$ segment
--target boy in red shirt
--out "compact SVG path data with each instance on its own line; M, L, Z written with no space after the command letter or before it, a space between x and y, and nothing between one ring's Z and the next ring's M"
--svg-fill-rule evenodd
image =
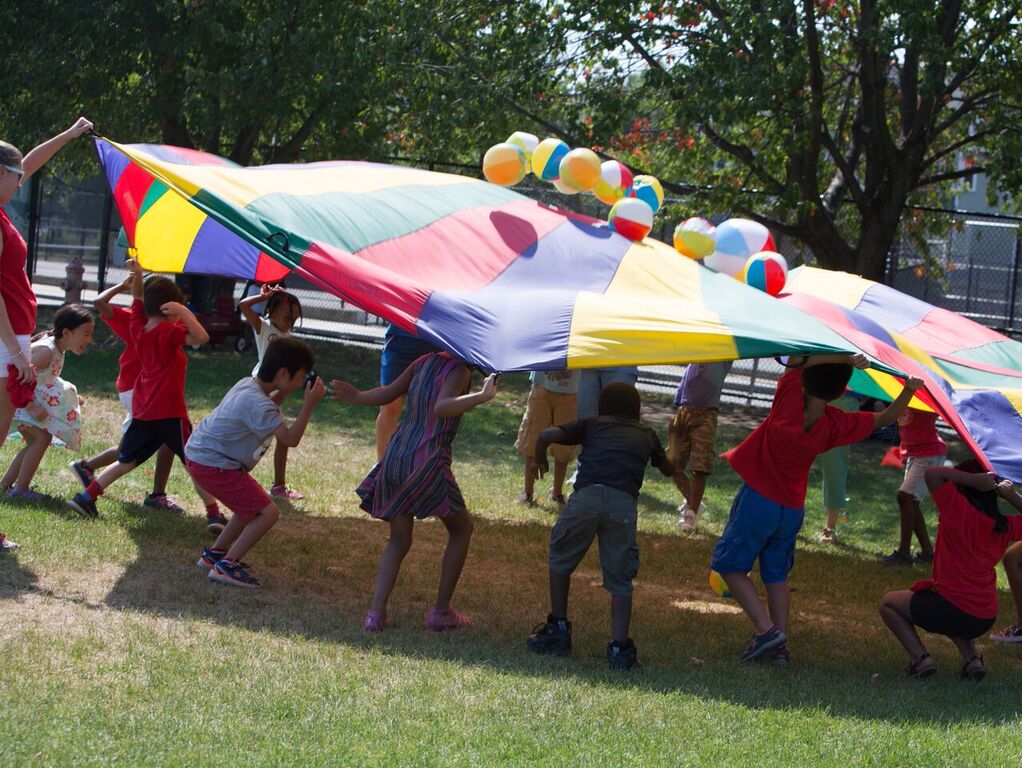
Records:
M997 496L1003 498L1018 510L1022 510L1022 499L1010 481L998 479L993 473L985 472L976 460L969 460L955 468L931 467L926 471L925 481L938 509L939 521L931 579L915 583L909 590L889 592L883 598L879 608L882 619L911 657L905 674L910 677L928 677L936 672L936 665L922 644L915 627L949 637L959 650L963 661L961 678L974 681L982 680L986 673L982 657L976 653L975 640L993 626L999 607L995 567L1012 541L1022 539L1022 515L1005 516L997 508Z
M134 386L141 369L141 363L130 331L131 313L130 309L112 305L110 300L132 287L133 275L129 274L126 280L107 289L94 300L94 305L101 318L125 346L119 358L119 373L115 383L120 401L126 412L126 416L122 424L122 432L126 432L132 418L132 403ZM174 454L165 444L157 452L153 490L143 498L143 506L174 512L185 511L167 496L166 487L173 464ZM93 457L71 462L69 466L82 485L86 490L94 479L96 471L115 462L119 452L119 446L114 446ZM207 525L211 533L218 533L226 524L226 518L222 514L215 499L196 485L196 490L206 507Z
M921 379L909 378L897 399L881 413L844 412L826 403L843 395L854 366L865 369L869 364L864 355L816 355L789 358L788 369L778 382L771 409L765 420L737 447L723 454L744 482L733 503L724 531L714 549L710 568L720 574L756 629L750 645L739 658L748 662L774 649L774 660L779 664L787 664L786 634L790 605L787 577L793 564L796 536L802 526L809 469L817 456L833 447L855 443L867 437L873 430L893 423L908 404L914 391L923 385ZM764 608L748 574L758 557L769 608Z
M141 364L140 371L134 383L132 402L132 419L122 438L117 463L107 468L68 503L70 507L84 516L94 518L99 515L94 502L111 483L151 457L162 445L166 445L184 461L184 445L191 431L184 395L187 360L182 346L207 343L209 337L193 314L181 303L183 296L173 281L165 277L153 277L144 283L141 269L135 260L129 259L125 264L132 273L133 299L129 331Z
M896 497L900 514L900 547L881 559L885 565L910 565L913 561L911 553L911 540L914 532L919 542L921 551L915 559L920 562L932 562L933 550L920 504L926 493L926 470L931 467L943 466L948 448L936 430L937 414L909 408L899 418L900 454L905 463L905 475Z

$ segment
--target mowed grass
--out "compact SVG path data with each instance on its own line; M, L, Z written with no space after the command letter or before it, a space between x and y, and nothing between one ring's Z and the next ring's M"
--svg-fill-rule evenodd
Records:
M958 656L944 639L926 638L941 673L925 683L902 679L903 653L883 627L874 607L882 593L925 577L925 569L882 569L874 557L895 544L897 471L878 466L886 446L869 442L853 448L848 525L840 526L841 547L815 545L822 518L818 475L811 482L806 526L791 581L793 590L792 665L786 669L735 661L751 630L734 602L714 597L706 586L707 562L739 480L723 463L710 480L710 516L694 537L676 530L677 493L670 481L651 470L639 501L641 568L636 584L633 632L644 667L626 674L605 669L610 608L593 550L573 578L574 655L569 659L535 658L524 649L524 637L547 613L546 553L554 506L526 510L512 502L521 484L521 460L512 447L529 385L523 375L507 375L496 400L466 415L455 448L455 471L478 523L456 604L475 619L468 631L435 635L422 627L433 598L445 536L440 523L422 522L391 602L392 629L373 637L360 629L386 527L359 512L353 490L374 461L373 410L322 403L301 446L290 454L289 483L307 494L247 558L264 582L262 590L245 591L213 584L193 565L208 537L198 501L179 466L169 488L188 509L184 516L155 513L139 504L151 481L151 464L122 479L100 500L102 519L88 523L66 512L61 501L48 505L0 504L0 528L23 548L0 558L0 765L497 765L612 766L751 765L1013 765L1022 755L1022 654L981 641L991 674L978 686L958 681ZM118 349L99 345L64 369L87 399L86 450L95 452L119 440L121 413L113 387ZM191 354L188 394L193 420L205 415L254 362L252 356L206 350ZM377 378L377 352L318 344L319 371L369 387ZM37 479L37 489L64 500L76 491L65 451L51 450ZM760 414L730 410L718 436L721 449L738 443ZM664 438L669 402L647 395L646 414ZM1009 595L1003 591L1000 623L1012 620ZM268 457L255 472L267 484L273 467ZM18 444L7 442L0 460L7 462Z

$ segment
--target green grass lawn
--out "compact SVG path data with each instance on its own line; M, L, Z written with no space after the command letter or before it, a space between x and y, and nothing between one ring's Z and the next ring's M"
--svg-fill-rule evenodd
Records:
M875 607L881 594L925 576L924 568L884 569L874 559L895 545L897 471L878 466L886 446L870 442L853 448L848 524L839 527L842 545L825 549L814 542L822 521L818 474L812 478L804 534L793 575L792 665L786 669L735 661L751 630L734 602L714 597L706 585L707 563L739 480L723 463L710 481L709 518L694 537L676 532L677 493L670 481L651 470L640 500L641 569L636 584L633 632L644 667L624 674L606 670L609 610L594 550L572 580L573 658L535 658L524 649L524 637L547 613L546 552L555 507L524 509L513 502L521 484L521 461L512 447L528 390L524 375L508 375L496 400L466 415L455 449L455 471L479 524L455 603L475 619L468 631L435 635L422 627L434 594L444 536L438 522L421 522L391 602L392 629L373 637L360 630L387 527L359 512L353 490L374 461L373 410L322 403L300 448L292 450L289 483L307 494L248 557L265 587L247 592L210 583L193 564L207 543L199 501L177 466L169 488L189 510L184 516L154 513L139 504L151 481L151 464L117 482L100 501L101 520L85 522L65 510L62 501L38 506L0 502L0 529L22 545L17 554L0 557L0 765L115 765L541 765L562 766L1016 765L1022 754L1022 653L981 641L990 673L979 686L958 681L958 657L948 640L927 638L941 674L925 682L903 680L904 654L881 624ZM114 389L117 350L99 344L81 359L69 358L65 372L87 399L86 451L95 452L119 440L121 413ZM194 420L204 415L255 360L231 352L192 352L187 395ZM378 375L377 352L320 344L319 371L369 387ZM51 450L37 479L37 489L64 500L77 490L66 451ZM718 435L721 448L736 444L756 421L756 414L732 412ZM663 436L670 403L647 396L647 415ZM1010 597L1003 591L1000 624L1012 620ZM270 481L269 458L255 470L262 482ZM18 446L8 441L0 459L7 462Z

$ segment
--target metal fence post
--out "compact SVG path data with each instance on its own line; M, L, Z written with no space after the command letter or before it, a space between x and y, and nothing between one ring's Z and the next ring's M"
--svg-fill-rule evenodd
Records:
M100 237L100 249L97 268L97 289L100 293L106 289L106 274L108 263L108 254L110 235L110 222L112 210L112 195L107 186L104 198L102 225Z
M33 278L38 246L38 232L41 215L41 201L43 168L39 170L30 177L29 187L30 191L29 196L30 205L29 212L26 270L30 280Z
M1014 328L1016 299L1019 274L1020 256L1022 256L1022 231L1017 230L1013 257L1012 274L1008 312L1008 330L1013 332Z

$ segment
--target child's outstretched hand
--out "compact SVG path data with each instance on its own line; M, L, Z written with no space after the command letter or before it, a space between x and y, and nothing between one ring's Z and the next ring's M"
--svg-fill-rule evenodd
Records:
M326 391L325 385L322 378L317 376L315 381L309 383L305 389L303 402L310 406L314 406L322 400L325 395Z
M497 391L498 374L492 373L483 380L480 392L482 397L482 403L491 400L495 395Z
M855 368L862 370L870 367L870 361L863 353L858 353L852 356L851 363Z
M343 403L350 404L355 403L360 391L350 383L336 379L331 381L330 385L331 391L330 396L332 400Z

